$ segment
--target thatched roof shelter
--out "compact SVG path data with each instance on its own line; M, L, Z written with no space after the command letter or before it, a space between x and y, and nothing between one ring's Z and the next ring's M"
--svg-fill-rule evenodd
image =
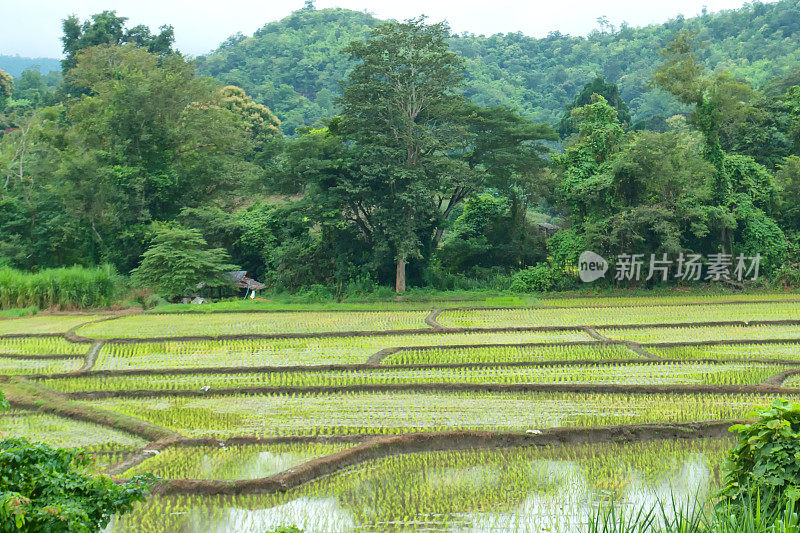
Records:
M247 276L247 271L233 271L228 274L235 287L239 289L252 290L263 290L267 286Z

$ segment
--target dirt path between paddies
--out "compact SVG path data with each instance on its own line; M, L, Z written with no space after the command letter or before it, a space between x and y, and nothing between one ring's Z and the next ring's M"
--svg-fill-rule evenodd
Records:
M432 393L472 392L479 393L560 393L593 394L666 395L674 394L693 395L796 395L798 390L768 385L634 385L571 383L433 383L386 383L333 386L259 386L228 388L181 389L155 390L148 389L97 391L84 391L63 393L64 397L75 400L94 400L115 398L130 399L180 397L207 397L249 395L324 395L350 393L393 393L397 392Z
M706 421L700 422L669 424L648 424L613 426L589 428L552 428L509 433L478 431L460 431L404 434L393 436L371 438L356 446L312 460L288 470L266 478L229 481L188 479L166 480L153 491L159 494L220 495L281 493L352 466L394 455L413 453L481 449L492 449L606 442L644 442L656 440L669 440L725 437L730 435L728 430L730 426L741 421Z
M122 344L133 343L201 341L264 339L296 339L348 337L374 337L404 335L453 334L474 333L533 332L557 332L580 331L587 327L597 330L612 329L649 329L740 326L747 327L773 325L800 325L800 320L792 319L744 321L719 321L660 323L605 324L601 325L583 324L552 326L553 325L494 327L443 327L439 329L423 328L383 330L331 331L283 333L192 335L137 337L113 337L105 338L85 337L74 334L10 334L0 335L1 338L48 336L62 336L72 342L90 343L102 340L106 342ZM794 339L795 343L800 339Z
M341 364L274 366L248 366L161 368L151 368L79 371L49 374L35 374L20 376L31 380L56 379L66 379L92 377L157 376L203 374L248 374L271 373L310 373L332 371L346 371L452 369L521 368L576 366L600 367L622 365L701 364L726 364L735 363L796 366L800 367L800 360L795 360L760 358L756 359L750 358L715 359L711 358L685 359L667 359L651 360L638 357L634 359L541 360L529 361L483 362L431 363L382 365L383 364Z
M172 431L133 417L79 403L62 394L21 377L0 376L0 388L13 408L48 413L70 419L98 424L152 441L179 435Z
M90 371L93 367L96 361L100 351L105 344L102 340L97 342L93 343L88 351L85 355L84 364L79 370L81 372L85 372Z

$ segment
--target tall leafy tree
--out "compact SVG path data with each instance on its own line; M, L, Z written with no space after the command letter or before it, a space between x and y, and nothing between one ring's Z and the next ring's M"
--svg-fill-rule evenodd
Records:
M604 97L609 104L616 109L619 121L624 125L630 124L631 120L631 115L628 106L620 95L618 86L614 83L606 82L602 76L599 76L591 82L586 84L581 91L575 98L566 108L565 112L558 124L556 129L563 139L578 131L573 121L571 114L573 110L591 103L593 94L598 94Z
M448 218L456 207L472 194L490 188L500 191L513 199L516 205L535 189L534 184L538 177L538 173L546 164L544 156L549 150L542 141L556 141L558 137L549 124L543 123L538 124L522 117L514 110L503 106L483 107L467 102L460 109L464 131L455 161L441 170L440 183L441 190L437 194L437 204L442 211L433 240L434 248L440 241Z
M704 136L704 156L715 168L710 188L711 200L718 215L719 249L723 251L741 247L752 253L758 252L768 257L767 263L775 266L786 252L786 241L780 229L770 216L776 202L776 190L773 176L766 168L747 155L726 153L723 143L725 132L746 121L746 117L756 112L750 102L755 93L750 86L724 72L711 75L699 61L695 37L690 31L679 31L672 42L667 45L662 52L664 60L654 74L653 83L670 92L683 103L695 105L689 120ZM729 141L728 146L736 146Z
M106 254L125 271L134 266L145 226L154 220L169 220L184 207L197 206L217 198L228 202L227 194L243 185L253 174L253 168L246 160L252 148L242 117L226 107L207 79L196 77L192 64L176 54L161 60L142 49L128 45L122 46L102 45L79 52L77 65L67 76L72 84L90 92L67 109L75 141L63 151L60 174L77 188L87 187L82 211L87 218L99 250Z
M53 71L45 76L37 69L26 69L14 80L12 112L25 112L42 107L57 104L57 99L55 93L61 78L59 71Z
M712 94L713 82L700 61L694 33L685 29L676 33L675 37L661 52L664 60L655 72L651 83L671 93L683 103L695 106L690 120L704 136L707 159L720 171L725 160L720 140L720 115L719 102L714 99ZM718 196L725 193L718 191Z
M237 192L255 183L258 168L252 163L256 141L242 114L227 103L211 80L197 77L192 64L176 54L161 58L131 44L127 45L97 45L76 53L77 65L66 74L70 83L86 93L79 99L68 99L63 106L42 109L20 123L20 129L5 137L0 147L4 210L0 215L0 245L15 266L113 263L121 272L127 272L138 264L148 226L154 221L171 221L182 209L215 203L222 208L239 202Z
M571 249L577 239L582 244L601 253L665 253L676 254L686 249L698 249L698 241L708 233L708 214L702 205L708 202L707 182L714 169L701 155L702 140L687 131L623 133L614 109L601 96L595 95L593 103L573 111L573 118L580 131L572 143L555 160L562 173L562 191L564 203L571 213L572 233L577 238L570 240L563 237L554 241Z
M129 19L117 15L115 11L103 11L82 22L77 16L73 15L64 20L62 24L63 33L62 40L65 57L62 61L62 70L66 72L76 66L77 62L76 56L78 52L87 48L99 45L114 45L131 44L143 48L152 54L166 54L170 52L174 41L174 31L172 26L167 25L161 26L159 34L154 34L145 26L139 25L129 29L125 29L125 22Z
M406 263L413 258L423 265L440 242L446 225L458 206L470 196L491 188L509 195L515 217L524 215L526 194L537 171L543 167L546 148L541 141L558 139L548 125L532 123L507 107L478 107L460 95L459 58L447 50L445 29L442 25L426 26L419 20L382 26L368 42L352 44L352 57L362 59L344 86L344 115L328 122L327 128L307 131L287 146L287 167L281 187L288 192L302 191L318 209L314 216L332 235L345 236L349 226L370 251L372 268L381 272L388 258L394 263L395 289L404 290Z
M253 147L254 154L262 164L266 163L265 159L273 155L281 146L280 142L283 136L281 129L281 121L265 106L256 102L242 89L235 86L225 86L216 91L221 100L221 106L232 111L237 117L241 118L242 126Z
M432 204L433 192L437 190L440 167L446 163L446 153L456 147L458 137L464 133L463 125L452 121L464 101L458 92L462 82L463 60L448 47L449 28L443 23L427 25L422 17L401 23L392 22L383 24L374 30L365 42L354 42L345 50L357 64L345 82L341 100L344 136L358 144L368 162L362 168L366 186L373 190L376 204L369 207L371 217L381 214L384 229L396 261L396 292L404 292L406 285L406 265L408 261L422 256L424 232L430 231L435 210Z
M663 61L653 76L653 84L665 89L682 102L694 106L689 122L702 133L705 141L705 156L716 168L712 192L715 202L722 204L728 202L736 186L726 168L726 155L724 141L726 130L735 129L735 125L742 122L755 111L749 102L756 95L750 85L724 72L713 74L709 73L700 61L696 49L704 43L697 43L693 32L684 30L677 32L674 39L662 51ZM727 145L732 148L733 142L728 141Z
M563 170L562 191L565 201L571 212L574 224L581 224L588 219L605 217L611 209L609 190L611 186L611 180L608 172L613 161L613 155L619 150L623 137L623 131L618 119L616 110L600 95L593 95L592 103L572 110L572 118L578 125L578 134L572 143L560 154L554 158L554 162Z

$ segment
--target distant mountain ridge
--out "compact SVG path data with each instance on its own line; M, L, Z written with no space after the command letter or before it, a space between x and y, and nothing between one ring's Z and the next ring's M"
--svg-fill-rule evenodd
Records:
M707 66L713 69L725 69L760 86L772 77L784 75L800 63L800 0L783 0L771 4L753 3L739 9L706 14L692 18L678 17L662 24L636 28L623 26L611 32L595 31L587 37L573 37L554 32L540 40L516 32L486 37L469 34L453 37L452 48L462 53L467 62L467 95L481 105L509 105L538 121L558 122L565 107L586 83L599 76L619 84L622 97L629 104L634 122L657 115L670 115L682 108L669 96L659 91L648 91L647 86L659 59L659 51L679 28L697 30L699 39L710 43L700 54ZM337 8L318 10L302 9L279 21L266 24L251 37L239 35L230 38L212 53L197 60L200 71L228 83L239 85L278 115L289 134L300 125L309 125L336 112L334 100L339 91L337 80L344 78L350 66L349 59L338 51L353 39L363 39L369 29L382 21L364 13Z
M621 95L630 107L633 123L656 116L668 116L684 109L670 96L658 90L647 90L652 73L659 61L659 51L678 29L692 29L709 45L699 53L710 69L726 69L762 88L769 79L790 73L800 65L800 0L781 0L772 4L752 3L740 9L705 14L692 18L677 17L662 24L635 28L624 25L611 31L596 31L585 37L575 37L553 32L541 40L518 33L487 36L464 34L452 38L452 48L463 55L467 64L466 95L480 105L508 105L535 120L557 123L565 108L585 84L600 76L619 85ZM370 30L382 21L366 13L337 8L317 10L301 9L281 20L268 23L249 37L238 34L229 38L214 51L197 59L199 72L243 88L259 102L265 104L282 120L284 131L290 134L298 127L314 125L319 119L336 113L335 97L340 93L338 81L344 78L352 64L340 50L354 39L364 39ZM60 59L0 55L0 68L16 78L24 69L38 66L43 74L60 68Z
M24 70L31 68L37 68L45 75L51 71L61 69L60 59L54 58L38 58L24 57L17 55L13 56L7 55L0 55L0 69L15 77L19 76Z

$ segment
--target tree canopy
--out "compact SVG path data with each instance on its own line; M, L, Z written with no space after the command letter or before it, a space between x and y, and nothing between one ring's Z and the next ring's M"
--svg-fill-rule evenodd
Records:
M168 25L161 26L159 34L152 34L149 28L143 25L138 25L132 28L125 28L127 17L117 16L116 11L103 11L82 22L75 14L65 19L62 24L63 33L62 40L65 58L62 62L62 70L67 71L75 67L77 63L77 53L87 48L100 45L115 45L130 44L141 47L154 54L166 54L170 52L174 41L174 28Z
M142 256L141 264L131 272L137 281L167 297L187 296L197 292L201 287L219 287L232 284L227 274L238 267L229 263L230 258L225 250L220 248L208 249L206 241L197 229L173 228L162 228L155 233L148 248Z
M0 70L0 98L4 99L12 95L14 84L13 79L9 74L2 70Z
M135 45L101 45L84 49L76 54L76 63L67 76L68 83L84 92L83 97L67 99L62 106L44 107L18 121L19 129L6 137L0 151L6 193L0 199L5 207L0 215L0 246L18 267L111 263L125 273L137 265L149 223L172 219L184 208L208 202L233 203L233 190L246 190L259 174L253 155L278 128L274 119L261 133L262 124L247 124L245 114L253 111L233 106L211 80L196 76L192 64L176 54L160 58ZM270 121L269 112L258 108L265 120Z
M212 271L182 272L180 286L168 285L170 245L151 243L152 236L170 230L192 246L181 254L201 254L198 264L239 265L276 290L341 292L391 284L401 293L407 284L449 288L481 286L569 288L578 254L587 249L608 256L760 256L762 273L781 280L800 279L800 240L796 209L800 169L800 72L786 57L797 28L784 16L792 7L785 1L639 29L607 27L585 39L554 35L536 41L514 34L493 37L453 36L446 25L418 19L382 23L363 13L305 8L247 38L237 36L197 64L155 42L152 32L125 30L125 19L107 11L67 31L73 63L61 79L29 70L12 80L2 113L0 153L0 258L15 269L111 263L123 276L161 261L161 278L133 277L169 297L183 294L200 284L221 281ZM753 20L786 36L767 58L751 46L765 36L747 33ZM759 69L726 61L720 41L736 36ZM552 87L551 74L571 90L556 105L542 87ZM194 64L219 78L198 76Z

